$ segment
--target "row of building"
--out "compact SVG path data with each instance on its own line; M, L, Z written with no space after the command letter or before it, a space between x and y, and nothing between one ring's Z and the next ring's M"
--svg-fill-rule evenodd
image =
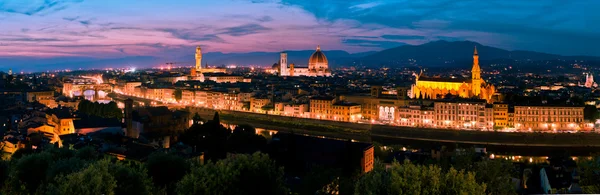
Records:
M336 96L328 96L312 95L300 89L292 90L277 98L270 94L266 94L249 91L244 91L239 88L215 89L181 89L181 97L179 101L175 101L174 92L179 89L171 88L157 88L138 86L124 89L126 94L154 100L161 102L169 102L186 106L195 106L216 109L231 110L306 118L352 122L359 122L437 128L474 129L557 130L579 130L592 129L594 124L590 121L584 121L584 107L567 105L510 105L506 103L489 103L485 100L456 98L444 99L410 99L402 92L408 89L398 88L395 94L387 93L377 86L372 87L371 95L359 94L348 94Z

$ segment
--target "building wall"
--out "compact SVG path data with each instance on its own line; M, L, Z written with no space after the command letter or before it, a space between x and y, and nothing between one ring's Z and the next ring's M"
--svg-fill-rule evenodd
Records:
M250 111L252 112L261 113L265 113L265 111L261 108L266 105L270 102L270 99L266 98L251 98L250 105Z
M493 109L486 109L486 104L478 102L435 102L434 106L436 125L443 128L456 128L479 129L488 129L492 127L493 121Z
M353 122L360 120L361 116L361 106L359 105L337 105L335 104L331 106L332 110L329 112L331 116L329 117L331 121L332 120L340 121Z
M214 81L218 83L231 83L244 82L244 77L242 76L236 76L226 75L224 76L210 76L209 75L208 80Z
M284 115L288 116L301 117L306 117L305 114L305 113L309 111L309 107L308 104L303 104L289 105L290 104L284 106L283 116Z
M493 104L494 129L495 128L505 128L509 127L508 120L508 104Z
M514 112L515 120L515 128L522 130L546 131L559 130L579 130L583 128L583 113L584 107L570 107L548 106L515 106L515 114Z
M361 159L361 163L362 173L366 173L371 171L374 167L374 146L372 146L370 147L364 151L363 152L363 156Z
M130 94L134 94L135 92L135 88L139 86L141 86L142 83L140 82L126 82L124 86L124 93Z
M329 114L332 110L332 105L334 101L333 99L329 100L317 99L310 99L310 108L311 118L322 119L330 120L334 117Z

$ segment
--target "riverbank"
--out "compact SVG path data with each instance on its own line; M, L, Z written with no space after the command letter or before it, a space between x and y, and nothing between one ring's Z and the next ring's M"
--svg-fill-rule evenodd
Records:
M381 125L362 124L301 118L288 117L251 113L231 111L221 111L221 119L232 124L249 124L260 128L271 129L287 132L295 132L313 135L355 140L368 142L382 140L382 142L393 142L396 138L399 144L406 140L413 140L431 142L450 143L489 146L544 147L575 147L596 148L600 149L600 134L594 133L535 133L511 132L476 131L424 128Z

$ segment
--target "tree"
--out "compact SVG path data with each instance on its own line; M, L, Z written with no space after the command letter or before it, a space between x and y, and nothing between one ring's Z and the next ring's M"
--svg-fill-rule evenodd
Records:
M6 194L17 194L25 192L34 193L46 177L47 172L52 162L53 162L52 157L49 153L41 152L43 153L36 153L28 155L18 159L11 171L9 177L9 181L5 184L6 190L5 188Z
M176 101L180 101L182 98L182 90L180 89L176 89L173 94L174 97Z
M511 162L501 159L496 159L494 160L487 160L475 163L473 171L476 173L475 177L478 183L486 183L486 193L491 194L515 194L514 185L513 187L511 176L511 172L514 172L514 168Z
M109 170L110 174L114 177L118 184L115 190L115 194L141 195L152 194L153 192L153 188L152 179L148 176L145 168L139 164L134 164L126 165L119 161L114 163L109 166Z
M268 141L262 136L256 134L255 128L249 125L238 125L234 130L227 140L227 151L235 153L246 153L251 154L255 152L259 151L265 147Z
M245 154L232 155L227 158L214 163L210 162L205 165L193 167L190 174L186 175L177 185L177 194L287 194L289 190L285 186L283 168L276 165L266 154L256 153L251 155Z
M9 165L8 161L2 160L0 162L0 183L4 184L7 179L8 179L9 171Z
M192 119L193 120L193 124L200 124L204 123L204 120L200 117L201 116L197 113L196 112Z
M466 172L463 170L458 171L452 167L448 172L444 174L443 180L441 183L442 185L440 186L441 194L486 194L485 192L486 188L486 184L481 184L477 183L475 178L475 174L471 172Z
M171 191L176 183L189 171L189 165L186 160L181 157L174 154L170 154L159 152L151 154L145 164L145 168L148 170L148 174L152 179L152 180L157 187L164 188L166 187L168 191Z
M220 119L218 111L217 113L216 111L213 117L213 120L212 121L217 124L220 124Z
M391 186L390 187L391 182L389 173L385 169L385 165L376 160L373 170L361 177L356 183L355 187L354 194L369 195L381 195L390 194Z
M372 171L362 176L356 183L355 190L355 194L485 194L486 184L481 184L476 182L474 173L462 171L451 168L447 172L443 172L439 166L430 165L428 166L412 164L406 160L403 164L397 162L393 162L390 169L385 170L382 165L377 165Z
M66 175L77 172L89 165L88 164L88 162L84 160L77 158L69 158L67 159L62 159L58 160L51 165L48 170L46 174L46 181L55 181L58 176L62 175Z
M593 194L600 194L600 156L594 156L590 159L580 158L577 162L577 166L579 170L580 176L581 179L579 183L582 188L584 193Z
M99 158L99 154L97 150L93 147L91 146L86 146L76 151L75 156L76 157L80 159L85 160L93 161L98 159Z
M102 194L111 195L115 194L115 190L117 187L117 182L113 176L109 172L110 161L106 160L102 160L89 166L81 171L67 175L58 177L55 184L50 184L47 194L75 194L88 195Z
M599 115L598 110L595 106L587 105L584 108L584 117L587 121L588 120L595 122L595 120L599 118Z

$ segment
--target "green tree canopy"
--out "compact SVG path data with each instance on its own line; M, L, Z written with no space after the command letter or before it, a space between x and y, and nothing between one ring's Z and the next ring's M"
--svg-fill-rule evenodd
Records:
M196 166L192 168L191 172L182 179L177 185L177 194L185 195L186 194L287 194L289 190L284 186L283 168L277 166L266 154L256 153L251 155L243 154L232 155L227 158L214 163L210 162L205 165Z
M355 194L485 194L486 184L481 184L476 182L474 174L470 172L458 171L451 167L448 172L443 172L439 166L429 165L430 166L419 165L415 165L407 161L402 164L397 162L393 162L390 168L385 170L382 165L376 165L372 171L362 176L357 182L355 186Z
M152 180L148 175L146 169L142 165L138 163L134 163L127 165L121 162L115 162L117 163L112 163L109 169L110 174L114 177L118 184L115 190L115 194L140 195L148 195L154 193L154 189L153 185Z
M234 130L227 140L227 151L235 153L244 153L251 154L255 152L259 151L265 147L267 143L265 137L256 134L255 128L249 125L238 125Z
M501 159L497 159L493 160L487 160L475 163L473 171L476 173L476 178L477 182L486 184L486 192L489 194L514 194L516 193L512 182L511 173L514 172L514 168L511 162Z
M115 194L115 190L117 187L117 182L113 176L109 172L110 161L106 160L102 160L89 166L81 171L67 175L58 177L55 184L50 184L47 194L67 194L90 195L95 195L100 194L111 195Z
M157 186L161 188L167 188L168 191L171 191L176 183L189 171L189 165L187 161L181 157L176 155L160 152L155 153L151 154L145 164L145 168L148 170L148 174L152 179L153 183Z

